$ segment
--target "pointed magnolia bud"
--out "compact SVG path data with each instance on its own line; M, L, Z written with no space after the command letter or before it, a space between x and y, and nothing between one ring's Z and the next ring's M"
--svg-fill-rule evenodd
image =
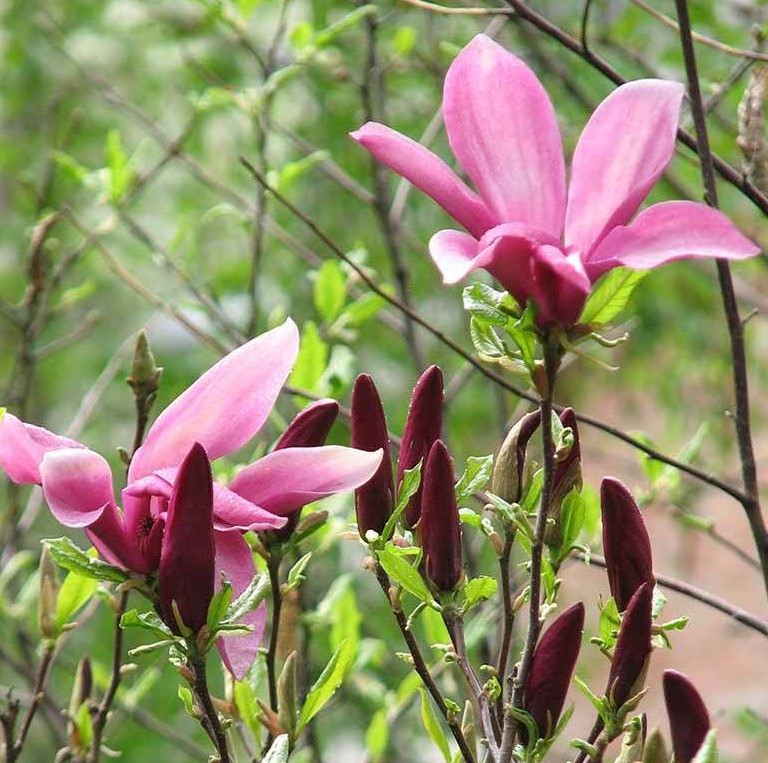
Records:
M658 728L653 728L648 735L643 752L642 763L669 763L669 757L663 737Z
M422 482L417 492L411 498L405 512L405 519L408 526L413 527L419 522L423 491L423 471L426 459L434 442L442 436L443 410L443 401L444 395L442 370L436 365L432 365L422 374L412 392L407 419L404 427L397 469L397 484L399 485L406 470L413 468L422 460Z
M389 448L389 439L385 415L380 398L372 377L366 374L360 374L357 378L353 389L351 407L351 441L352 447L367 451L383 450L383 457L380 466L370 481L355 491L355 501L359 533L364 540L369 529L381 533L393 509L394 503L394 488Z
M323 445L338 415L339 405L334 399L323 399L309 405L299 412L285 430L275 445L274 450L296 447L318 447ZM292 535L299 521L301 513L301 507L288 515L286 525L270 532L273 537L284 542Z
M696 689L686 676L674 670L665 670L663 678L664 697L670 724L675 763L691 763L701 747L710 728L709 715L701 697Z
M156 392L159 386L159 382L163 371L163 367L158 367L150 346L148 337L142 329L137 335L131 375L127 380L129 385L134 389L135 393L148 397Z
M76 721L80 716L80 710L83 704L89 702L92 690L92 675L89 657L84 657L78 665L70 698L68 717L67 730L69 745L72 750L81 751L87 748L87 740L81 737L79 725Z
M297 668L296 653L294 650L286 659L277 683L278 703L278 721L284 732L289 733L292 738L295 731L298 717L297 706Z
M541 416L538 410L522 417L512 428L507 435L499 451L495 460L491 484L491 491L509 503L517 503L522 499L523 482L527 447L530 440L540 424Z
M183 624L195 634L206 624L208 608L214 593L215 557L213 518L213 496L211 467L203 446L195 442L180 466L173 486L165 524L159 568L159 589L163 619L173 632L179 634L180 630L174 611L174 603Z
M525 684L524 704L525 710L535 719L541 739L547 738L554 730L560 717L580 649L585 615L584 606L580 601L562 613L545 632L535 650Z
M633 595L644 582L652 592L655 582L652 566L651 545L642 515L629 490L618 480L612 477L606 477L601 483L601 496L603 543L610 589L619 611L624 611Z
M610 671L606 693L613 701L615 707L619 708L629 699L641 690L649 657L651 653L652 597L652 589L644 582L631 599L624 615L616 644Z
M39 594L39 629L42 636L47 639L56 639L60 633L57 623L57 604L60 587L57 570L47 545L43 545L39 566L40 589Z
M455 479L452 460L446 447L440 439L433 444L426 461L423 477L423 490L419 528L420 539L424 554L426 576L440 591L452 591L461 579L463 573L460 522L454 487Z

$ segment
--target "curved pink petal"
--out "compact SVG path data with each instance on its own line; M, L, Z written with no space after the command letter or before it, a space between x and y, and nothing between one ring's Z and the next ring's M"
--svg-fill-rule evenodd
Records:
M428 246L430 255L441 273L445 284L454 284L462 280L471 272L480 266L475 263L478 252L478 241L471 235L458 231L447 229L435 233L431 238Z
M630 82L619 87L598 106L583 131L573 157L565 231L565 243L581 250L584 259L613 227L626 224L641 204L669 162L674 152L680 106L684 92L683 84L665 80L648 79Z
M282 325L255 338L230 353L212 367L163 411L151 428L143 445L134 455L129 472L129 483L162 467L177 466L195 441L202 444L212 461L239 448L251 439L267 418L296 359L299 338L296 324L289 318Z
M64 448L85 448L82 444L68 438L57 435L43 428L23 422L12 414L5 412L0 418L0 464L13 482L20 484L37 484L41 483L40 472L40 463L47 452Z
M450 144L463 169L468 173L486 203L502 222L520 222L560 237L565 213L565 173L561 139L554 110L545 90L533 72L521 61L485 35L478 35L467 45L450 66L444 84L444 116Z
M95 452L82 448L66 448L49 452L44 456L40 465L40 474L45 498L55 518L62 524L69 527L87 527L97 520L107 506L114 502L114 498L111 469L105 459Z
M255 504L232 490L218 483L214 483L214 524L217 530L230 530L234 529L260 531L272 529L278 529L284 526L288 520L284 517L276 515Z
M115 503L111 502L105 506L103 512L84 530L90 541L105 561L124 569L144 574L154 571L145 564L134 541L126 531L124 521Z
M249 585L256 573L251 551L247 543L239 532L215 532L216 556L215 560L217 588L219 587L222 571L233 586L233 595L236 599ZM264 633L266 618L266 606L263 602L256 610L244 616L240 622L255 627L252 632L221 637L217 640L216 645L226 667L238 680L242 680L255 659Z
M610 232L585 264L586 269L593 281L597 276L619 264L636 269L650 269L665 263L685 258L704 257L730 259L744 259L758 254L761 248L742 234L726 215L704 204L690 201L671 201L653 205L644 211L628 226L619 227Z
M445 162L422 145L390 128L374 122L369 122L349 135L373 155L375 159L406 179L436 202L452 217L469 231L478 237L499 222L482 199L463 182Z
M230 489L263 508L274 513L282 515L326 496L356 488L366 483L375 473L382 459L382 449L370 452L339 446L323 446L306 448L290 448L274 451L246 468L238 474L230 485Z
M542 245L536 249L533 262L533 272L534 282L532 295L538 306L537 322L542 326L553 321L567 327L575 324L583 308L591 288L591 284L577 251L566 256L558 246Z

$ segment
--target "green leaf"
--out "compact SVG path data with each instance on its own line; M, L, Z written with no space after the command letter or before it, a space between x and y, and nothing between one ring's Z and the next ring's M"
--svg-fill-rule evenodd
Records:
M609 646L615 642L617 632L621 623L620 615L614 598L609 598L602 607L599 620L599 630L600 638Z
M465 611L469 610L473 606L494 596L497 589L497 581L493 578L486 576L479 576L470 580L464 588L465 605L464 606Z
M90 748L93 738L93 733L92 716L90 711L89 702L83 702L78 709L74 720L76 725L80 744L86 750Z
M234 701L239 716L251 732L259 739L262 727L258 719L260 712L255 692L251 685L246 681L236 681L234 684Z
M461 502L475 493L485 488L491 476L493 469L493 455L478 457L470 456L467 460L467 466L456 486L457 501Z
M563 500L561 506L561 529L562 542L557 555L561 558L567 554L578 538L585 521L587 506L580 492L575 487Z
M238 622L247 614L256 609L265 598L270 589L270 582L267 573L263 573L254 577L245 590L229 607L226 617L226 621L232 623Z
M182 701L186 713L194 718L198 717L197 716L192 693L189 687L181 685L179 685L177 694L179 699Z
M449 746L442 729L433 711L426 693L424 689L419 690L421 701L421 715L424 726L427 733L431 739L439 749L446 763L451 763L451 758Z
M220 589L216 592L211 600L208 608L206 625L210 634L214 634L218 629L219 625L225 618L231 603L233 594L232 584L225 580Z
M134 627L146 630L163 639L171 639L176 638L171 631L162 621L155 612L151 611L140 613L135 609L131 609L123 614L120 621L120 627L124 629Z
M84 551L77 546L67 537L52 539L46 539L41 542L47 545L54 560L59 567L70 571L74 571L83 576L107 582L120 583L124 582L130 577L125 571L97 559L91 557Z
M647 271L632 270L624 267L617 267L610 271L599 280L586 303L578 323L600 326L606 324L618 315L628 303L635 288L646 275Z
M482 358L493 359L504 357L506 353L503 345L494 331L492 326L486 319L473 315L470 319L470 337L476 351Z
M405 470L398 489L397 501L393 512L385 524L381 536L386 542L392 537L397 523L404 512L412 496L416 494L420 486L422 461L420 460L413 468Z
M707 734L701 747L691 763L718 763L719 758L716 741L716 731L712 728Z
M318 313L325 322L330 323L339 315L343 308L346 300L346 282L343 272L335 260L326 260L317 272L313 291L314 303Z
M464 288L462 296L464 310L469 312L475 317L482 318L489 324L502 327L506 325L510 313L504 309L504 302L505 292L498 291L482 283L476 282Z
M307 696L301 711L297 731L297 735L303 728L323 707L331 698L343 681L354 660L354 643L349 639L345 639L338 647L318 679L311 688Z
M401 57L406 57L411 53L415 46L417 38L417 32L414 27L406 26L399 26L392 38L392 47L395 54Z
M427 604L432 604L433 596L419 572L404 559L387 548L378 552L378 559L384 569L393 581L421 601Z
M98 580L75 571L70 571L65 578L60 588L56 603L56 625L59 630L89 601L98 586Z
M346 323L353 327L359 327L376 316L387 303L385 299L378 294L371 292L367 292L348 304L343 313L343 317Z
M275 739L266 755L263 759L263 763L287 763L289 756L290 749L289 738L288 734L282 734Z
M308 552L301 557L292 567L287 576L287 590L291 590L300 586L305 579L304 571L312 557L312 552Z
M123 150L120 133L116 130L112 130L108 133L105 151L108 173L108 199L113 204L119 204L129 187L132 178L127 158Z
M460 520L463 524L467 524L474 529L482 530L482 518L478 513L468 508L459 508L459 514Z
M529 303L518 320L509 319L506 324L505 328L507 333L517 346L520 352L522 359L529 371L533 371L536 349L538 341L535 320L535 310L532 303Z
M299 353L291 377L291 384L297 388L311 392L318 392L319 383L328 364L329 351L328 346L322 338L315 323L307 320L302 329Z
M389 738L389 726L387 714L387 710L383 707L373 715L365 735L365 741L367 750L372 761L376 761L383 757L386 751Z

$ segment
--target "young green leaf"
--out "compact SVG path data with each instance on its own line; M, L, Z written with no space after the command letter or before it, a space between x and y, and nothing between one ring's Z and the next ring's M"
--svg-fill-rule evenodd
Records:
M288 763L290 749L289 738L287 734L282 734L275 739L266 755L263 759L263 763Z
M472 607L481 602L492 598L496 592L497 588L497 581L493 578L486 576L480 576L470 580L463 589L465 599L464 610L467 611Z
M270 585L268 574L264 573L254 577L251 582L242 594L230 605L225 618L227 622L237 622L242 619L245 615L256 609L265 598L269 591Z
M397 584L421 601L427 604L432 604L434 598L427 585L419 572L404 559L389 549L383 549L378 554L378 560L390 578Z
M324 706L331 698L341 684L352 665L355 654L354 643L349 639L345 639L336 650L320 676L310 689L300 713L297 735Z
M472 456L468 457L466 468L456 485L457 502L463 501L478 491L483 490L486 486L490 478L493 471L493 455L478 457Z
M335 260L326 260L317 272L313 292L315 307L319 315L325 322L330 323L339 315L343 308L346 300L346 282L343 273Z
M56 625L59 630L89 601L98 586L98 580L75 571L69 571L62 584L58 595L56 609Z
M598 326L606 324L618 315L628 303L635 288L646 275L647 271L632 270L625 267L618 267L613 269L601 278L587 301L578 322Z
M67 537L52 539L47 539L43 541L48 547L55 562L64 569L77 572L78 574L98 580L116 583L125 582L129 576L125 571L100 560L91 557L84 551L78 547Z
M446 763L451 763L451 756L449 746L447 740L439 723L433 711L428 697L424 689L419 690L421 698L421 713L422 721L429 737L439 749Z

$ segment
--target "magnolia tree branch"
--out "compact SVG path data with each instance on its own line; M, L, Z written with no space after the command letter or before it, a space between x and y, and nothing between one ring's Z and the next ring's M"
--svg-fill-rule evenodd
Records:
M559 363L559 340L547 335L544 339L545 389L541 390L541 400L540 404L543 453L543 481L540 505L536 520L531 554L529 608L529 619L525 642L519 667L511 678L512 688L510 702L511 708L522 709L525 684L541 629L541 590L544 541L553 488L555 467L555 445L552 434L553 397ZM505 712L499 763L510 763L517 733L518 721L514 714Z
M753 536L762 569L764 585L768 594L768 531L761 511L754 450L751 431L747 365L744 338L744 327L739 312L729 262L719 259L716 264L731 346L733 378L736 405L735 425L741 463L742 477L746 500L742 501ZM705 109L698 75L689 14L686 0L676 0L680 37L686 71L691 108L695 129L697 149L701 160L701 172L707 203L714 208L718 207L714 160L709 143Z
M229 753L227 739L211 697L206 678L206 661L204 656L200 655L190 660L190 666L194 674L194 681L193 685L195 694L204 713L204 717L201 722L213 741L219 754L220 763L230 763L231 759Z
M280 619L282 607L282 595L280 583L280 568L282 560L282 556L278 548L271 548L267 564L270 585L272 608L272 616L270 636L266 658L270 707L276 714L278 710L278 697L276 664L279 635ZM273 736L270 731L265 744L265 751L268 750L273 740Z
M455 740L466 763L476 763L476 757L468 742L463 734L458 719L450 712L440 691L421 653L420 647L408 625L405 615L400 607L394 605L390 597L390 582L385 572L377 563L375 571L377 580L389 602L399 628L407 645L412 658L415 669L445 720ZM493 739L488 739L490 745L496 744Z

